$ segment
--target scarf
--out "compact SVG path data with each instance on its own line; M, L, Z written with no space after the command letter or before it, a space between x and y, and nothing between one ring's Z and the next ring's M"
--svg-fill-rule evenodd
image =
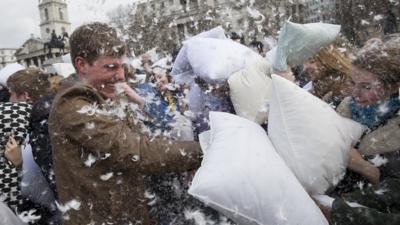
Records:
M353 98L351 105L352 119L358 122L367 126L371 129L375 128L383 124L388 120L393 117L400 108L400 100L399 95L396 95L387 100L373 105L363 106L358 105Z

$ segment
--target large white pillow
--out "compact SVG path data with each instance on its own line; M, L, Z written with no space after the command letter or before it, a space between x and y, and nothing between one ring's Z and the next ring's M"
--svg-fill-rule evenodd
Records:
M0 84L4 85L5 86L7 85L7 81L10 76L18 71L25 69L23 66L17 63L7 64L3 69L0 70Z
M365 128L364 126L349 119L341 117L326 103L289 81L279 76L272 75L273 90L268 120L268 134L277 151L286 162L306 190L311 194L322 194L330 187L336 184L343 177L347 164L349 151L354 143L359 140Z
M341 26L332 24L320 23L299 24L287 21L284 25L279 35L277 47L273 61L273 68L278 71L286 71L288 65L294 66L296 65L300 65L307 59L311 57L318 52L321 48L326 46L335 40L339 33Z
M211 29L207 31L205 31L194 36L191 38L199 38L197 37L206 38L211 38L222 39L226 39L225 30L221 27L223 26L218 26L216 27Z
M217 82L226 81L230 75L255 62L265 60L258 54L249 48L241 44L228 39L198 38L194 38L184 44L187 46L187 57L194 73L198 76L209 82Z
M239 71L231 75L228 80L230 91L230 95L236 114L240 116L261 124L267 121L268 113L268 103L271 97L272 92L271 67L269 63L265 60L250 65Z
M207 135L199 135L204 155L203 161L192 182L188 193L219 211L239 224L278 225L288 224L305 225L313 225L328 224L321 212L274 149L265 132L258 124L232 114L217 112L210 112L210 119L211 132Z
M175 81L178 83L189 83L187 82L191 79L187 77L189 76L193 76L192 71L192 69L189 63L187 56L187 48L185 44L188 41L194 38L199 38L197 37L206 38L226 39L226 38L224 29L220 26L216 27L198 34L195 36L185 41L176 58L172 67L171 75L173 76Z
M72 63L54 63L56 64L52 64L48 69L47 67L46 72L51 73L57 74L62 76L65 78L66 78L72 74L76 73L74 66L73 67Z

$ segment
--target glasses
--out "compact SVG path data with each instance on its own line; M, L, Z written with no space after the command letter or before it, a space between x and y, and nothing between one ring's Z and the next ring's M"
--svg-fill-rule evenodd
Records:
M375 81L371 83L369 82L364 82L356 83L353 81L350 82L352 88L355 90L363 91L361 90L369 91L376 88L381 87L382 87L382 83L378 81Z

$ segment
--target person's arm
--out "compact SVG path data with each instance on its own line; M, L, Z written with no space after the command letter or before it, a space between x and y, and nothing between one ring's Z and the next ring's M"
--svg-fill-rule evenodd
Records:
M14 138L14 137L11 136L8 141L5 148L5 157L17 168L21 168L22 164L22 157L21 146L19 145L18 144Z
M358 150L353 148L350 152L348 165L348 169L349 169L357 173L358 173L368 179L372 184L376 184L379 183L380 177L380 172L378 168L369 162L363 159L361 155L358 151Z
M149 55L145 53L144 55L143 53L140 57L143 69L146 75L146 78L145 82L149 82L150 78L152 74L151 63L150 57Z
M118 85L123 91L130 101L131 101L137 104L141 110L144 108L145 102L143 98L133 89L126 83L119 83Z
M92 103L95 96L82 98L82 94L88 94L84 91L81 93L69 93L67 98L54 107L58 119L57 124L61 125L61 128L68 138L81 145L86 149L94 153L111 154L110 158L114 161L116 166L125 169L132 169L139 172L150 173L173 171L184 171L197 168L200 163L200 155L201 151L198 143L189 141L183 142L176 142L162 138L150 138L140 133L140 131L131 129L127 124L120 120L100 113L87 113L77 112L83 109L92 107Z

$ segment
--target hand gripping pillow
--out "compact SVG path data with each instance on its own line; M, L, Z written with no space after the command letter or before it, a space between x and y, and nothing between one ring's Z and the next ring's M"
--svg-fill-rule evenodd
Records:
M286 71L287 67L287 64L293 66L302 64L307 59L311 57L318 52L321 48L326 46L335 40L340 31L341 26L337 25L321 23L298 24L287 21L280 32L274 61L273 68L278 71Z
M326 103L289 81L279 76L272 75L273 90L268 121L268 134L276 150L286 163L291 169L305 189L311 194L322 194L330 187L336 184L343 177L347 164L349 151L354 143L358 141L364 130L364 126L349 119L340 116Z
M255 62L264 60L261 56L249 48L241 44L228 39L197 38L194 38L184 44L187 46L187 56L190 64L193 70L194 74L209 82L222 82L228 79L231 74L238 71Z
M230 95L236 114L240 116L260 124L264 123L267 119L268 115L268 103L272 93L271 68L270 64L265 60L263 60L248 66L245 68L231 75L228 80L230 91Z
M317 225L328 224L321 212L274 149L265 132L258 124L232 114L217 112L210 112L210 119L211 130L209 134L210 138L206 142L204 135L200 135L202 149L205 153L202 163L193 180L188 193L226 215L239 224L278 225L288 224L305 225Z

